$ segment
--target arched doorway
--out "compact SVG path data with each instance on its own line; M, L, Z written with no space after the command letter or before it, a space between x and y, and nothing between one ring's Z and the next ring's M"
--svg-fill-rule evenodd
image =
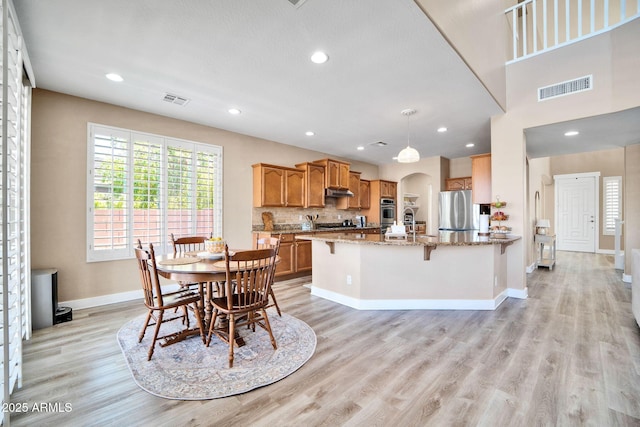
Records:
M437 199L433 200L437 196L438 192L433 190L433 179L430 175L423 173L414 173L401 178L400 183L398 209L398 219L403 222L405 208L411 208L415 214L415 219L417 223L425 222L426 226L426 232L430 234L437 232L437 210Z

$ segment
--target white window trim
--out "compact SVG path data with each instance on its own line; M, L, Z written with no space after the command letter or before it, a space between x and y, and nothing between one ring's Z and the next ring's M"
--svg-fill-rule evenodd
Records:
M222 236L223 222L223 208L222 204L223 180L223 150L221 146L157 135L139 131L88 122L87 127L87 226L86 258L87 262L114 261L112 260L131 259L134 255L134 245L133 238L128 241L125 249L98 251L93 250L94 228L94 179L93 175L94 157L94 148L93 129L98 128L108 129L116 134L128 135L128 155L129 169L128 173L129 181L132 182L133 166L133 149L134 135L144 136L157 141L161 141L163 149L162 158L162 182L160 188L163 202L166 208L167 198L167 146L176 146L191 149L195 152L202 151L213 153L218 157L218 165L215 177L216 195L214 211L214 217L219 219L213 224L211 232L215 235ZM168 246L167 211L163 208L161 242L154 242L158 247L156 252L162 254ZM127 229L132 235L133 225L133 216L128 215ZM133 190L131 186L127 190L131 197ZM127 208L133 210L132 202Z
M615 225L616 219L621 219L622 213L622 176L612 176L608 177L603 177L603 224L602 235L615 235ZM617 215L614 217L609 217L613 214L609 212L607 204L609 197L617 197ZM617 188L612 188L608 185L611 183L617 183ZM618 194L608 194L613 190Z

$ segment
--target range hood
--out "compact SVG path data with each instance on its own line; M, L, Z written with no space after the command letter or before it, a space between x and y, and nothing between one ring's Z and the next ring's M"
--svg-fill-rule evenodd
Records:
M333 197L337 198L342 197L353 197L354 193L349 190L341 190L331 189L327 188L325 191L325 197Z

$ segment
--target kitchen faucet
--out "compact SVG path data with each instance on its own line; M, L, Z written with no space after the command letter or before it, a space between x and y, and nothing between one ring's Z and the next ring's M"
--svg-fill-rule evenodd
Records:
M415 243L416 236L415 217L415 212L412 208L407 206L407 207L404 208L403 212L403 216L408 210L412 215L412 223L411 228L413 236L413 240Z

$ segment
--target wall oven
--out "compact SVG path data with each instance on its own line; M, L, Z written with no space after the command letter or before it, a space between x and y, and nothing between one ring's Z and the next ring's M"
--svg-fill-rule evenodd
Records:
M382 198L380 202L380 219L381 233L385 234L387 227L392 226L396 218L396 207L395 200L387 198Z

